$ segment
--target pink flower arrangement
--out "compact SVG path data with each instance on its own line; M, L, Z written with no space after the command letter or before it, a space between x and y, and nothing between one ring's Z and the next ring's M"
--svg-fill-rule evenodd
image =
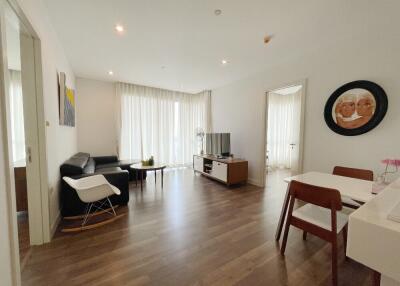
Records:
M386 159L381 161L382 163L387 165L388 166L393 166L397 167L395 168L400 167L400 159Z
M386 176L389 174L393 174L397 172L400 166L400 159L385 159L381 161L381 162L386 165L385 170L379 177L382 181L384 183L386 183ZM389 166L392 166L394 170L390 171L389 170Z

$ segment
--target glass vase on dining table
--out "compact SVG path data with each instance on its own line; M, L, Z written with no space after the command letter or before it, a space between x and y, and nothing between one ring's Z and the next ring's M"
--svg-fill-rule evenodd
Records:
M386 160L382 160L382 163L386 165L385 170L382 174L378 176L374 183L372 188L372 192L373 194L377 194L385 188L389 183L387 176L390 174L394 174L398 172L398 168L400 165L400 160L396 159L384 159ZM395 167L391 170L390 171L390 167Z

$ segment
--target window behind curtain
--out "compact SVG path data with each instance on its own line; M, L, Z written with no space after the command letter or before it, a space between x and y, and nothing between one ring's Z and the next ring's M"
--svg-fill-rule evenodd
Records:
M197 128L201 128L205 131L209 131L209 108L210 92L205 92L198 94L190 94L154 88L127 84L117 83L117 94L121 99L120 122L121 126L120 143L120 159L145 159L153 155L156 161L173 166L185 165L191 163L193 154L198 154L200 146L195 133Z
M10 100L11 122L12 150L13 150L13 162L25 161L25 144L24 121L23 100L22 87L21 76L21 72L14 70L9 70L10 76L10 84L9 88L10 92Z
M298 119L300 117L301 107L301 103L300 90L293 93L284 95L273 92L268 92L268 113L267 146L270 167L281 168L291 168L291 162L295 159L291 157L297 154L291 151L291 144L296 144L298 147L299 141L300 123Z

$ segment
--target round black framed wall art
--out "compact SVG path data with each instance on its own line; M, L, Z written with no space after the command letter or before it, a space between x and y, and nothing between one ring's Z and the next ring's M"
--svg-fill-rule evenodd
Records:
M350 82L338 88L329 98L325 106L324 115L326 123L331 130L339 134L346 136L354 136L366 133L378 126L385 116L388 108L388 101L387 96L383 88L374 82L363 80Z

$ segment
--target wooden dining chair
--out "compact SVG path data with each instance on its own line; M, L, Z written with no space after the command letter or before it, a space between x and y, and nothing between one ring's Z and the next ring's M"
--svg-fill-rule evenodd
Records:
M337 175L347 177L360 179L369 181L373 181L373 171L364 169L351 168L339 166L335 166L333 170L333 175Z
M353 168L339 166L335 166L332 174L335 175L353 178L370 181L373 181L373 175L374 177L373 171L370 170ZM342 197L342 201L343 205L350 208L354 210L354 209L358 208L362 205L361 204L347 197Z
M348 216L340 212L342 208L342 203L340 194L338 190L309 185L293 180L289 186L289 209L285 227L284 235L280 253L284 256L286 247L289 231L291 225L303 230L305 235L308 232L332 244L332 279L333 285L337 285L338 279L338 262L337 240L338 234L342 231L344 242L344 249L346 252L347 238L347 230L346 226L348 221ZM294 211L294 204L297 199L308 203Z

